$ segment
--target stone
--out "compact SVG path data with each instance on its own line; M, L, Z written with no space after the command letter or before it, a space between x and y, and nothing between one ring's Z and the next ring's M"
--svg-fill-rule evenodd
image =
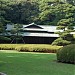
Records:
M0 75L7 75L4 73L0 72Z

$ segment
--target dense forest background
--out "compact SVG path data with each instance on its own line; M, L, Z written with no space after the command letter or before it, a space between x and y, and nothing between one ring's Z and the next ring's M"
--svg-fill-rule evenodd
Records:
M57 26L57 29L61 29L64 31L62 32L56 32L59 34L59 38L55 40L52 44L55 45L65 45L69 44L74 43L75 39L73 35L71 34L70 33L70 32L74 32L75 30L74 31L75 21L75 0L0 0L0 34L1 34L0 38L0 42L2 41L2 42L4 41L5 44L4 38L6 40L13 40L10 38L4 37L5 34L8 34L6 30L5 29L5 28L7 24L11 24L12 26L12 24L17 25L17 27L13 29L13 31L16 35L17 34L20 32L19 25L22 26L24 24L28 24L33 22L40 25L52 25ZM15 36L18 37L18 35ZM67 31L66 29L67 27ZM3 39L3 41L2 40Z
M15 23L24 24L28 24L34 22L37 24L48 25L57 25L59 21L64 20L69 21L71 25L74 25L75 15L75 0L0 0L0 24L6 25L8 23L13 23L17 24Z

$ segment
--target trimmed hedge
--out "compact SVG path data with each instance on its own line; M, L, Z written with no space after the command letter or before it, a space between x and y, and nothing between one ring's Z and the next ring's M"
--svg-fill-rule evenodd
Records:
M70 63L75 64L75 44L71 44L71 45L64 46L64 47L59 50L58 49L57 56L57 60L60 62L66 63Z
M20 46L16 44L0 44L0 50L15 50L15 47Z
M0 44L0 50L15 50L23 52L45 52L49 53L47 52L52 53L56 53L58 51L56 50L60 50L58 49L62 47L60 46L55 46L43 44Z
M47 53L45 52L50 53L56 53L59 48L54 46L56 48L52 48L48 47L50 48L42 47L37 46L39 47L31 47L19 46L21 47L16 47L15 49L22 52L43 52Z

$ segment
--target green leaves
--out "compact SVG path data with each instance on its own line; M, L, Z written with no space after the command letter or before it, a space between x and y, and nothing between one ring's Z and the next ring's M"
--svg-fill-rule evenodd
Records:
M71 43L70 41L64 40L61 38L59 38L55 40L52 44L53 45L63 46L67 45Z
M57 53L57 59L59 62L68 63L75 64L75 58L74 60L75 54L75 44L70 44L72 45L65 46L60 49Z
M14 24L14 27L11 31L12 34L17 34L18 37L18 33L19 35L21 28L22 30L22 25L20 24Z
M73 4L68 4L71 2L68 0L64 1L65 0L10 0L12 1L8 0L0 0L1 5L0 6L1 10L0 8L0 14L4 19L9 21L13 23L28 24L32 22L37 22L35 23L39 24L37 23L42 24L56 25L59 20L63 19L67 19L73 17L71 18L75 18L75 6L71 5ZM72 3L74 1L72 0L71 0ZM68 3L67 3L68 1L70 2Z
M74 24L74 19L73 18L69 18L67 19L62 19L56 24L58 25L57 29L63 29L65 32L65 28L70 29L74 29L73 26L75 23Z

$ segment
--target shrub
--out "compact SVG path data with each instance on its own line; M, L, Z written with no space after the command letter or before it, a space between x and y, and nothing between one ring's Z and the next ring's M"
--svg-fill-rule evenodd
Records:
M58 49L57 56L57 60L60 62L68 63L72 63L75 64L75 44L71 44L71 45L64 46L64 47L59 50Z
M0 44L0 50L14 50L16 45L15 45L11 44L13 45L7 44Z
M0 37L0 43L4 43L7 42L7 43L11 41L11 39L7 37L1 36Z
M68 45L72 42L65 40L61 39L63 38L59 38L55 40L52 44L53 45L63 46Z
M16 47L15 50L23 52L29 52L30 50L30 48L28 47L22 46L18 46L20 47Z
M57 46L45 45L36 45L28 46L24 45L26 46L20 46L15 48L16 50L26 52L39 52L52 53L56 53L57 51L60 47L61 46Z
M37 48L33 48L33 52L39 52L50 53L56 53L58 49L54 49L42 47L41 48L35 47Z
M25 52L44 52L49 53L47 52L52 53L56 53L59 48L61 48L61 46L57 46L47 45L41 44L43 45L39 44L0 44L0 50L15 50Z

